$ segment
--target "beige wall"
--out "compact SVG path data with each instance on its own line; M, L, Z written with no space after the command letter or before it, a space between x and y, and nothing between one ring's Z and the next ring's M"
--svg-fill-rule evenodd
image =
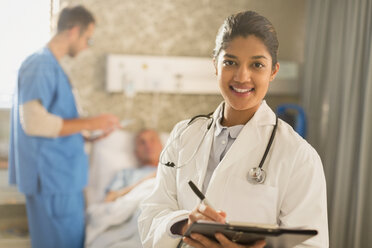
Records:
M109 53L151 55L198 56L209 57L213 49L215 36L218 28L229 14L248 9L257 11L271 20L277 30L280 44L279 53L279 59L295 61L302 63L303 59L305 16L305 0L236 0L232 1L222 0L163 0L159 1L147 0L87 0L83 1L69 0L61 0L62 5L72 3L82 3L94 13L98 24L94 37L94 46L78 56L75 60L67 59L63 63L73 83L79 91L82 108L90 115L105 112L110 112L118 115L122 118L135 118L138 124L130 129L152 127L164 131L169 131L176 122L200 113L209 113L218 105L222 98L216 95L201 95L139 94L133 99L127 99L121 94L110 94L104 91L105 77L105 56ZM268 96L268 103L274 105L283 102L298 102L298 96Z
M0 109L0 161L6 158L7 158L8 152L9 131L9 127L10 111L6 109Z
M214 41L217 30L226 16L237 11L249 9L257 11L271 20L277 30L280 44L279 53L279 59L295 61L301 64L303 59L305 24L306 19L305 10L306 0L174 0L86 0L82 1L72 0L61 0L62 5L70 3L81 3L88 7L94 13L98 23L94 37L95 45L90 49L78 56L75 60L67 59L63 62L65 68L79 92L83 109L89 114L97 114L103 112L111 112L118 115L122 118L133 118L137 119L137 125L129 128L136 129L144 127L153 127L163 131L169 131L176 122L200 113L210 113L218 104L223 99L219 96L198 95L139 94L133 99L127 99L121 94L109 94L104 91L105 77L105 57L107 53L183 56L209 56L214 46ZM6 156L7 146L9 135L9 110L0 110L0 157ZM284 102L299 102L298 96L268 96L267 101L274 109L277 104Z

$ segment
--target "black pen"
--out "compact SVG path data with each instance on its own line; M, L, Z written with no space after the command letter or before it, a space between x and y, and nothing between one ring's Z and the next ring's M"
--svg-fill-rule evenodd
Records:
M204 194L200 191L194 183L190 180L188 183L192 190L198 197L199 199L200 197L201 203L203 203L205 205L209 206L216 210L210 203L206 198ZM225 224L229 224L229 223L225 217Z
M188 183L193 191L198 197L199 199L200 197L201 203L204 203L202 204L207 205L213 208L214 209L215 209L206 198L204 195L191 180Z

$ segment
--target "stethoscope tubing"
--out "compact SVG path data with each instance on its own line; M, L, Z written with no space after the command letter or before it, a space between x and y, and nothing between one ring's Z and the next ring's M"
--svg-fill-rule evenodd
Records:
M211 113L207 115L199 115L192 118L178 135L171 141L167 144L161 153L159 159L160 164L177 169L181 168L188 164L194 158L196 154L199 150L207 134L210 130L212 126L215 121ZM211 123L208 123L207 128L202 137L197 147L193 153L187 161L178 166L177 166L172 162L169 161L165 163L163 161L163 157L168 148L173 142L181 137L187 130L192 124L200 118L204 118L211 119ZM263 157L262 157L258 167L255 167L250 170L254 172L255 175L258 171L259 176L253 176L248 173L248 181L251 181L253 183L264 183L266 176L266 172L262 168L265 162L267 156L269 152L276 134L278 123L278 116L276 116L276 121L268 143L265 150Z
M177 169L181 168L188 164L195 156L196 154L199 150L206 136L214 122L214 118L209 115L211 114L207 115L200 115L195 117L191 119L179 134L171 141L167 144L161 153L159 159L160 164ZM211 119L212 121L208 124L207 129L204 133L197 147L194 151L193 153L187 161L182 164L178 166L177 166L172 162L167 161L169 162L164 163L163 160L164 153L165 153L170 145L184 134L191 125L193 123L199 119L204 117L205 118Z
M258 167L259 167L261 170L266 159L267 155L270 150L273 140L274 140L277 129L278 120L278 116L276 116L276 122L274 126L274 128L272 132L267 146L266 147L264 154L262 158Z

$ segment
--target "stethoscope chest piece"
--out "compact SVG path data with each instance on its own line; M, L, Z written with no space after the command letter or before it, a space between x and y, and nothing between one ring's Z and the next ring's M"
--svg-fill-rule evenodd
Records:
M259 167L253 167L255 168L250 169L248 173L247 174L247 179L250 183L255 184L260 184L264 182L266 178L266 172L262 169Z

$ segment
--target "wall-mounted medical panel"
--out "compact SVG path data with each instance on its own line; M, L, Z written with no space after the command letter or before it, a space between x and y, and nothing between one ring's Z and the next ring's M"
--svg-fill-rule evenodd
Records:
M106 81L106 90L109 92L123 92L128 95L132 95L138 92L158 92L188 94L219 94L219 90L214 68L212 58L186 57L152 56L122 55L111 54L107 56ZM278 74L269 92L271 93L290 94L297 93L298 88L295 84L298 77L297 64L291 63L284 63L281 67L284 71Z
M119 55L109 55L107 61L107 83L106 87L107 91L111 92L130 91L126 93L137 92L152 92L157 91L167 93L175 93L196 94L200 93L207 94L214 94L218 92L218 86L216 82L215 70L211 58L179 57L143 56Z
M295 95L299 93L299 68L298 63L289 61L279 61L280 66L279 71L276 76L274 80L271 82L269 87L268 94L275 95Z

